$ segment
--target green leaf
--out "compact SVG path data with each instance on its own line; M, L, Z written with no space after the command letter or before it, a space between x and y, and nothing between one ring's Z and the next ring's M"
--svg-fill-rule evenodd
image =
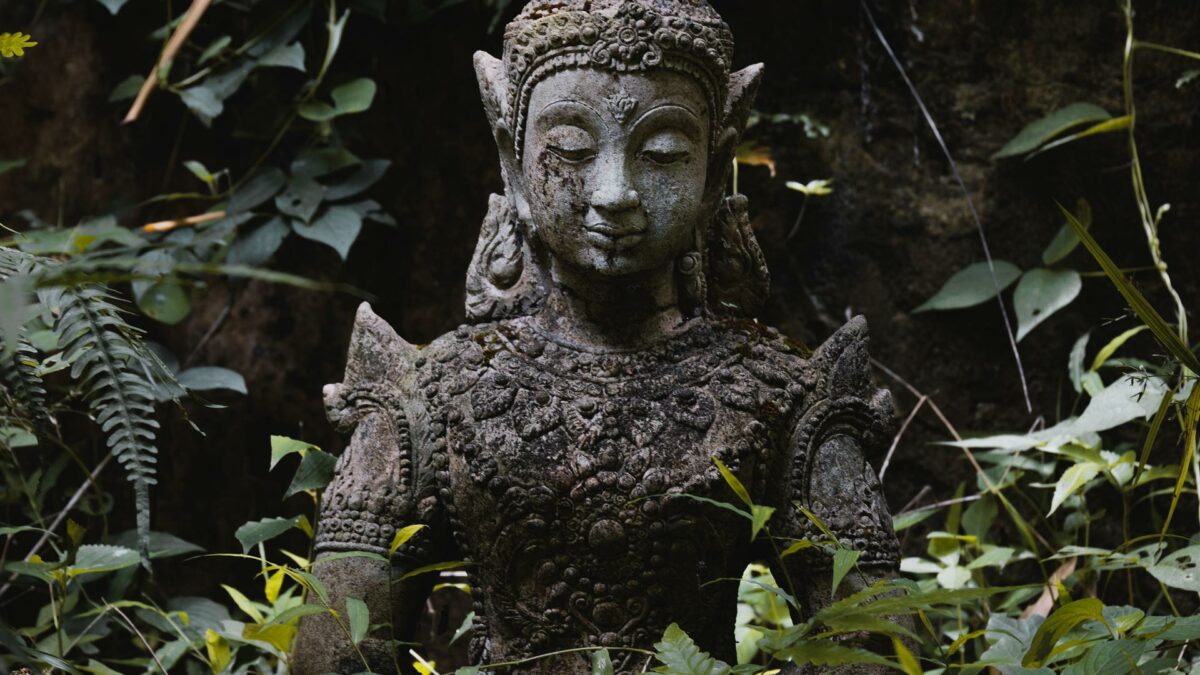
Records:
M995 269L995 282L986 261L973 264L954 274L933 297L913 310L914 313L936 310L960 309L977 305L993 298L1001 291L1013 283L1021 274L1021 269L1005 260L993 260Z
M275 538L296 526L298 522L298 517L290 518L269 518L245 523L236 530L235 536L242 545L244 554L258 544Z
M227 214L231 215L250 210L262 204L276 195L283 188L287 181L284 172L277 168L272 167L257 172L232 194L226 209Z
M614 669L608 649L600 649L595 651L591 652L591 675L614 675Z
M1080 244L1080 240L1069 223L1065 223L1060 228L1051 242L1044 251L1042 255L1043 264L1050 265L1063 259L1068 255ZM1089 202L1081 197L1076 204L1076 218L1086 229L1091 227L1093 219L1093 213Z
M337 460L334 455L314 449L305 453L292 481L285 494L285 498L302 491L323 489L332 479Z
M139 556L136 550L120 546L104 545L82 545L77 551L74 563L67 570L68 576L75 576L91 573L110 572L137 565L139 561Z
M1059 641L1077 626L1088 620L1094 620L1106 624L1103 614L1104 605L1100 600L1093 598L1086 598L1071 602L1057 609L1043 622L1031 640L1029 649L1022 658L1021 665L1027 667L1041 667Z
M188 369L178 373L177 378L179 384L190 390L196 391L222 389L231 390L244 394L248 392L243 376L232 370L219 367L197 367Z
M1048 515L1053 514L1066 499L1079 490L1099 474L1103 467L1098 464L1090 462L1082 462L1070 466L1062 475L1056 484L1051 506Z
M422 566L407 572L400 577L397 581L403 581L418 576L429 573L457 569L468 564L466 561L449 561Z
M219 99L212 88L203 84L185 89L179 94L182 102L208 127L216 117L221 115L224 109L223 101Z
M810 664L818 666L837 666L855 664L868 664L888 667L893 665L887 659L864 649L844 646L828 640L800 640L789 647L772 654L778 659L791 659L798 665Z
M189 160L184 162L184 166L195 176L204 183L209 184L213 183L214 177L206 167L203 163L195 160Z
M359 235L362 225L362 217L353 209L342 206L331 206L319 217L309 225L296 221L291 222L293 231L301 236L327 245L337 251L340 257L345 260L351 247Z
M1141 332L1148 330L1149 326L1141 325L1125 331L1113 339L1100 350L1093 361L1091 368L1092 371L1098 371L1113 355L1122 346L1131 338Z
M114 17L129 0L99 0L99 1Z
M893 518L893 527L895 532L900 532L922 522L937 513L937 509L922 509L901 513Z
M289 455L294 454L299 454L303 455L310 449L320 450L315 446L306 442L279 435L272 435L270 439L271 447L271 457L269 470L273 470L280 460Z
M860 556L860 552L856 550L847 548L839 548L834 552L833 562L831 595L836 596L838 589L846 574L853 568Z
M311 121L320 122L327 121L342 115L358 113L368 110L373 102L377 88L375 82L368 78L359 78L339 86L332 91L333 105L320 101L307 101L300 104L298 110L300 116Z
M761 531L765 526L775 511L774 507L759 505L756 504L751 506L751 541L755 540Z
M1001 158L1025 154L1032 151L1053 138L1073 127L1083 124L1111 119L1112 115L1098 106L1089 103L1077 102L1057 110L1025 127L999 151L992 155L993 159Z
M354 196L369 188L380 180L391 164L390 160L376 159L365 161L359 169L342 182L331 186L325 196L327 200L333 201Z
M310 221L324 200L327 188L308 176L301 175L292 177L289 181L287 189L281 194L275 197L275 206L282 214L296 218L306 223Z
M418 532L428 526L421 524L414 524L399 529L394 536L389 549L389 555L394 555L400 547L408 541Z
M277 624L290 623L307 616L323 613L327 611L325 608L314 604L301 604L283 611L273 617L267 624Z
M17 159L13 160L0 160L0 175L24 167L28 162L24 159Z
M348 596L345 601L348 616L349 628L352 642L356 645L360 644L367 634L369 629L369 611L367 606L362 600Z
M145 77L141 75L131 75L116 86L110 94L107 101L111 103L134 99L137 95L145 82Z
M283 219L279 218L274 218L244 236L240 236L230 247L226 262L232 265L243 265L255 267L265 264L278 250L291 231Z
M656 651L655 658L664 665L655 668L653 672L675 675L727 675L730 671L730 666L701 651L691 638L676 624L672 623L666 628L662 640L654 645Z
M1082 281L1079 273L1073 270L1052 270L1039 268L1026 272L1021 278L1014 293L1014 305L1018 322L1018 328L1016 338L1019 341L1044 320L1073 301L1082 289Z
M1076 393L1082 393L1082 379L1084 372L1084 367L1083 365L1090 336L1090 331L1077 339L1072 348L1069 356L1068 367L1068 373L1074 389Z
M305 73L305 51L302 43L296 42L289 45L280 45L260 58L258 62L258 66L292 68Z
M448 644L452 644L472 629L474 624L475 612L473 611L467 614L463 621L453 635Z
M168 280L152 284L137 300L139 309L147 316L157 321L170 325L177 324L190 314L191 308L190 298L185 290L177 283Z
M202 65L218 55L226 49L232 42L232 37L227 34L216 39L207 47L204 50L198 58L197 65Z
M204 548L182 539L170 533L151 531L149 541L149 554L152 559L171 557L195 553L204 553ZM115 545L133 549L137 548L137 530L128 530L111 538L109 543Z
M1069 211L1058 205L1084 245L1098 262L1105 273L1141 320L1148 325L1160 343L1181 363L1194 373L1200 373L1200 360L1168 325L1154 308L1104 251L1086 229Z
M1146 569L1150 574L1167 586L1193 592L1200 593L1200 544L1179 550L1165 557Z

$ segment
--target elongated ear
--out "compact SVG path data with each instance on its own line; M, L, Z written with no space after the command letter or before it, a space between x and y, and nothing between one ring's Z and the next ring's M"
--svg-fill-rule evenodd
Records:
M731 74L729 94L723 115L710 172L709 191L713 200L721 196L739 142L748 122L762 77L764 66L760 64L756 64Z
M510 110L507 81L503 65L500 60L483 51L474 54L474 63L482 101L497 146L506 193L519 218L527 222L529 217L529 208L525 196L521 168L517 160L513 131L509 126Z

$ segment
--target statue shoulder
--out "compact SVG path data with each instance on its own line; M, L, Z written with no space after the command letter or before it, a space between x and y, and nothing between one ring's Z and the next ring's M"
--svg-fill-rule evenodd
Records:
M875 392L871 382L871 361L869 353L869 331L866 319L860 315L852 318L832 335L812 354L807 366L814 381L815 393L819 398L836 399L847 397L871 398Z
M348 351L344 377L341 383L326 385L323 392L328 417L335 426L344 431L352 429L368 410L395 406L411 386L418 354L417 348L403 339L390 325L373 311L368 303L362 303L358 309Z

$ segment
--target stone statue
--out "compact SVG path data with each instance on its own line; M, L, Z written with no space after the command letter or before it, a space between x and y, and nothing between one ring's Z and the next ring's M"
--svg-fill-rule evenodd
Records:
M812 609L830 603L830 558L816 547L779 561L763 536L751 545L747 520L680 493L736 502L712 458L721 459L760 503L779 507L770 523L772 536L799 539L821 535L792 504L809 507L862 556L843 593L895 572L898 546L877 479L861 451L886 439L892 416L890 395L870 385L866 323L854 318L812 354L751 318L767 292L768 274L741 195L725 196L726 178L760 80L761 65L731 73L733 42L729 28L704 0L532 0L506 29L503 60L479 52L475 61L483 102L499 151L506 193L492 196L467 279L467 324L423 347L409 345L364 304L357 317L344 382L324 390L330 420L353 436L324 497L316 547L320 557L343 551L386 553L398 527L428 525L387 563L360 557L336 559L315 568L337 609L346 595L366 600L374 624L392 622L394 640L409 640L434 575L394 583L405 571L440 561L467 560L477 617L471 640L473 663L502 663L569 648L609 646L618 673L640 672L648 658L619 648L650 648L675 621L705 650L732 663L737 583L711 581L739 576L752 560L770 560ZM296 673L360 672L363 664L341 629L323 614L304 619L296 659ZM569 675L590 673L588 654L576 652L496 671ZM394 672L396 657L382 628L358 646L376 672Z

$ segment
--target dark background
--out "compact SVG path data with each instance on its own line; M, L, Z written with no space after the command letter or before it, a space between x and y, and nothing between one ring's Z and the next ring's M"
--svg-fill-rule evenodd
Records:
M752 220L773 271L773 289L762 320L809 344L819 343L848 312L865 314L871 323L874 356L938 403L961 432L1026 429L1040 417L1050 424L1074 401L1065 366L1073 340L1095 326L1091 349L1132 324L1107 280L1087 279L1080 300L1040 326L1020 344L1035 412L1026 413L1017 372L995 302L956 312L912 314L953 272L983 259L979 238L959 188L905 86L855 3L844 0L717 0L738 41L737 66L765 62L766 77L757 108L766 113L805 113L829 128L828 138L808 139L799 124L759 125L747 136L772 148L779 176L754 166L741 169L741 189L751 198ZM1133 202L1123 133L1085 140L1031 159L995 162L988 158L1027 123L1071 102L1090 101L1120 115L1124 23L1116 2L1090 0L913 0L872 4L883 29L931 110L977 205L994 255L1030 270L1063 221L1053 202L1092 201L1096 236L1124 267L1150 262ZM398 228L368 224L344 265L330 249L293 236L272 265L282 270L352 285L378 297L374 308L411 342L427 342L463 321L463 278L490 192L500 190L498 169L474 82L471 55L477 48L499 53L499 36L488 31L493 12L468 1L419 22L409 19L405 2L392 2L387 23L355 15L337 66L380 83L375 106L351 124L346 143L363 157L389 157L395 165L371 194L397 218ZM72 225L81 217L169 189L195 188L180 160L244 168L262 146L231 137L228 119L204 130L172 97L158 92L136 125L120 125L127 105L105 101L117 82L151 67L159 46L145 37L162 19L149 0L133 0L115 19L95 0L54 3L30 26L34 2L1 0L0 29L32 32L38 42L0 93L0 158L27 157L27 167L0 176L0 217L30 208L48 221ZM212 282L194 294L195 313L178 327L148 326L152 335L194 365L221 365L244 373L251 394L209 397L228 409L187 408L201 436L176 411L165 414L159 485L154 492L155 529L171 531L212 551L236 550L233 530L246 520L310 509L299 498L280 504L289 476L267 473L269 434L300 437L336 452L342 443L323 419L320 388L339 380L357 297L257 283ZM1152 204L1171 203L1162 231L1164 253L1184 301L1195 305L1200 278L1197 222L1200 215L1200 81L1178 90L1174 82L1196 62L1140 51L1136 64L1140 147ZM921 503L945 499L972 474L955 449L932 444L948 435L928 412L918 416L900 446L885 486L894 511L928 488ZM1200 2L1137 0L1136 31L1147 40L1193 49L1200 47ZM158 579L174 592L204 593L236 563L211 560L169 563ZM803 200L784 181L834 178L835 195L811 202L798 236L785 240ZM1167 316L1171 313L1155 276L1135 277ZM880 372L905 415L917 399ZM1097 268L1081 247L1065 263L1082 271ZM227 305L230 314L208 341L201 340ZM130 227L159 217L145 209L129 217ZM1145 334L1136 345L1154 352ZM114 472L111 487L125 490Z

